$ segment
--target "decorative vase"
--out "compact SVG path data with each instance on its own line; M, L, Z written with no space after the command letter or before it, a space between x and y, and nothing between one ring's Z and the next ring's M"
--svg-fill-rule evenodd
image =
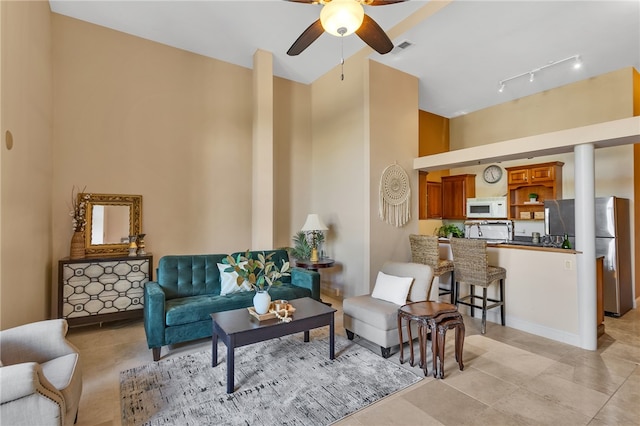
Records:
M144 256L147 254L145 250L145 247L144 238L147 234L140 234L138 235L137 246L137 255L140 256Z
M85 257L85 250L84 231L75 231L73 235L71 240L70 253L70 259L80 259Z
M131 257L136 257L137 255L137 246L136 242L137 238L137 235L130 235L129 238L129 245L128 249L129 251L128 256Z
M271 302L271 298L267 290L259 291L261 290L256 290L256 293L253 299L254 308L257 314L261 315L266 314L269 310Z

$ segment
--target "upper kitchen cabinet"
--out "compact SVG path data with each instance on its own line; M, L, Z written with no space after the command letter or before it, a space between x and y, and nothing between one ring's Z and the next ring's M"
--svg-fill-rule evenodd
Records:
M465 174L461 175L447 176L442 177L442 219L466 220L466 206L467 198L471 198L475 197L475 174Z
M565 163L559 162L545 163L512 167L506 168L508 175L508 190L509 218L518 220L535 219L541 220L544 219L544 201L551 199L562 199L562 168ZM530 197L531 193L536 195L536 201L532 201Z
M435 181L427 181L427 172L419 172L419 185L420 189L419 204L419 220L434 219L442 219L442 183Z

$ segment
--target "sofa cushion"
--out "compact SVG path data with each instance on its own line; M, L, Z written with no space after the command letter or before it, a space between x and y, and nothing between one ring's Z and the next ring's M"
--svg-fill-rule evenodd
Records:
M238 273L234 272L236 271L225 272L225 270L231 267L229 264L218 263L218 267L220 274L221 288L220 295L224 295L234 293L252 290L251 286L246 280L240 285L237 284ZM243 267L246 262L241 262L238 266Z
M402 277L386 274L379 270L375 285L371 295L371 297L391 302L400 306L406 304L407 297L410 288L413 281L413 277Z
M343 304L343 313L366 323L380 330L392 330L397 329L397 314L399 307L394 303L374 298L369 295L361 295L344 299Z
M243 308L253 306L253 297L256 292L250 291L217 296L206 295L178 298L167 300L165 305L167 326L174 326L192 323L209 319L211 313ZM272 300L280 299L291 300L298 298L311 296L310 290L298 287L288 284L283 284L271 288L269 292L271 296Z
M167 299L203 295L220 295L220 274L217 264L222 262L226 255L224 254L213 254L211 255L179 255L163 256L159 262L157 272L157 282L163 289Z

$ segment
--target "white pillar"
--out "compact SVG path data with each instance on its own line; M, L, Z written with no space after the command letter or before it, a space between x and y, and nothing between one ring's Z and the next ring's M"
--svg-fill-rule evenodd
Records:
M585 349L592 350L597 350L597 299L595 233L595 169L594 148L592 144L576 145L574 149L575 171L575 249L582 253L577 255L578 303L580 346Z

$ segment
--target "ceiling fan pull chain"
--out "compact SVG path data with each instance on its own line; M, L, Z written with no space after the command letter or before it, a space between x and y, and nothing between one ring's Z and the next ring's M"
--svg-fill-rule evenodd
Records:
M345 80L344 79L344 61L343 42L343 37L341 37L341 81Z

